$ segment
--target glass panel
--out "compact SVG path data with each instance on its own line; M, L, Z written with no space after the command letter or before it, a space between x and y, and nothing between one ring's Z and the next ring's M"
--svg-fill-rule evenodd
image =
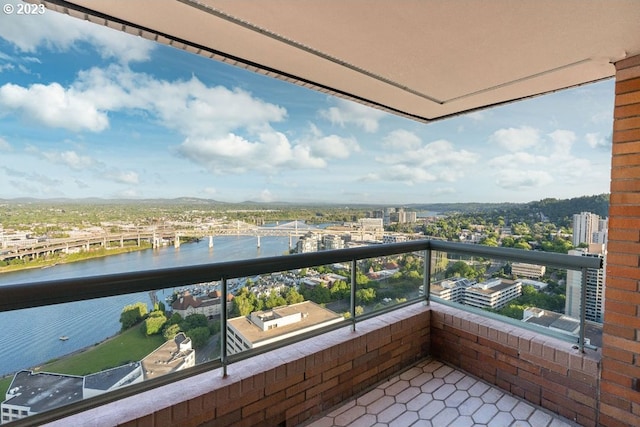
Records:
M374 312L406 301L415 299L423 295L424 252L411 253L366 259L358 261L358 268L356 276L356 315Z
M231 355L253 349L336 323L344 321L343 312L348 312L350 291L347 281L351 274L345 271L341 265L308 268L292 271L267 274L230 280L227 287L232 295L229 318L227 324L227 354Z
M582 272L547 267L542 265L485 258L434 251L432 255L432 275L429 293L432 297L488 311L533 325L542 333L553 334L558 333L578 339L580 331ZM602 294L602 288L604 269L587 271L587 291L585 343L601 347Z
M3 408L14 408L17 419L29 414L40 413L150 379L192 367L219 357L219 325L220 295L215 295L215 284L199 284L180 289L170 289L130 294L0 313L0 323L13 326L0 334L0 355L2 362L0 374L0 395L6 397L2 403Z

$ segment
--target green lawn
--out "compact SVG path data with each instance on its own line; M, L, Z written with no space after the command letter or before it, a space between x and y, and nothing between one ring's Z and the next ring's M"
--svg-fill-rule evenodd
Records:
M59 373L73 375L86 375L122 365L132 361L139 361L165 342L161 334L149 337L145 336L139 324L130 329L104 342L78 353L49 362L38 367L33 371ZM2 401L14 376L10 376L0 379L0 397Z
M139 361L165 342L161 334L148 337L142 332L140 326L136 326L104 342L79 353L49 362L36 369L42 372L51 372L75 375L84 375L115 367L134 361Z
M1 398L3 402L4 401L6 396L6 391L8 390L12 380L13 380L13 376L11 376L0 379L0 400Z

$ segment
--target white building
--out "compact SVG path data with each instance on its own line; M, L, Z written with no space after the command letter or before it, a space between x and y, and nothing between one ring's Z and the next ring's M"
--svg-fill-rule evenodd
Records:
M327 235L323 237L323 242L325 250L331 250L344 249L344 241L340 236L334 235Z
M511 271L513 275L519 278L525 278L538 279L545 275L546 267L538 265L518 262L513 262Z
M522 283L518 281L496 278L484 282L475 284L465 289L464 304L479 308L483 308L499 309L505 306L508 302L521 296L522 292Z
M603 259L603 269L587 269L586 290L586 308L585 306L586 319L598 323L602 323L604 318L604 295L606 287L606 252L605 245L601 244L590 244L588 248L580 248L569 251L569 255L597 257ZM567 270L566 300L565 307L565 313L570 316L578 318L580 317L582 279L582 273L579 271Z
M477 282L465 278L450 278L438 282L432 283L430 289L430 295L446 300L459 303L464 303L465 290Z
M321 240L321 236L315 233L309 232L298 240L296 244L296 249L297 253L304 253L317 252L319 249Z
M310 300L300 303L252 313L248 316L237 317L228 321L227 328L227 354L235 354L250 349L259 347L287 338L320 328L344 320L343 316L322 307Z
M596 214L588 212L582 212L579 214L573 214L573 234L572 243L574 247L576 247L583 243L589 244L594 243L593 238L594 233L597 233L604 230L599 227L603 226L606 227L606 221L602 222L600 217Z

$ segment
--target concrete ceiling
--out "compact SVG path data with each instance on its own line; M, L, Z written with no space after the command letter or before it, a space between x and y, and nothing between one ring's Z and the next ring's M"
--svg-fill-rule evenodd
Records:
M344 0L88 0L61 1L44 1L49 8L235 65L422 121L430 121L607 78L615 75L614 62L640 53L640 0L634 0Z

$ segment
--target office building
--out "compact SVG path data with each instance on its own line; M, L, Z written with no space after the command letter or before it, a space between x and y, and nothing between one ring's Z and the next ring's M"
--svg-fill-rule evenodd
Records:
M231 355L250 349L256 348L290 337L310 331L335 323L343 321L344 317L309 300L304 302L287 306L277 307L269 310L253 312L248 316L237 317L228 321L227 330L227 352Z
M471 286L465 289L464 304L480 308L499 309L503 307L510 301L519 297L522 293L522 283L518 281L496 278L480 283Z
M587 320L595 322L602 323L604 318L604 301L606 274L606 250L604 244L590 244L588 248L579 248L569 251L569 255L580 256L598 257L602 259L605 264L603 269L586 269L586 308L585 313ZM570 316L580 318L581 295L582 283L582 273L579 271L568 270L567 275L566 294L565 313Z
M520 278L538 279L545 275L546 267L538 265L518 262L512 262L511 272L513 276Z

